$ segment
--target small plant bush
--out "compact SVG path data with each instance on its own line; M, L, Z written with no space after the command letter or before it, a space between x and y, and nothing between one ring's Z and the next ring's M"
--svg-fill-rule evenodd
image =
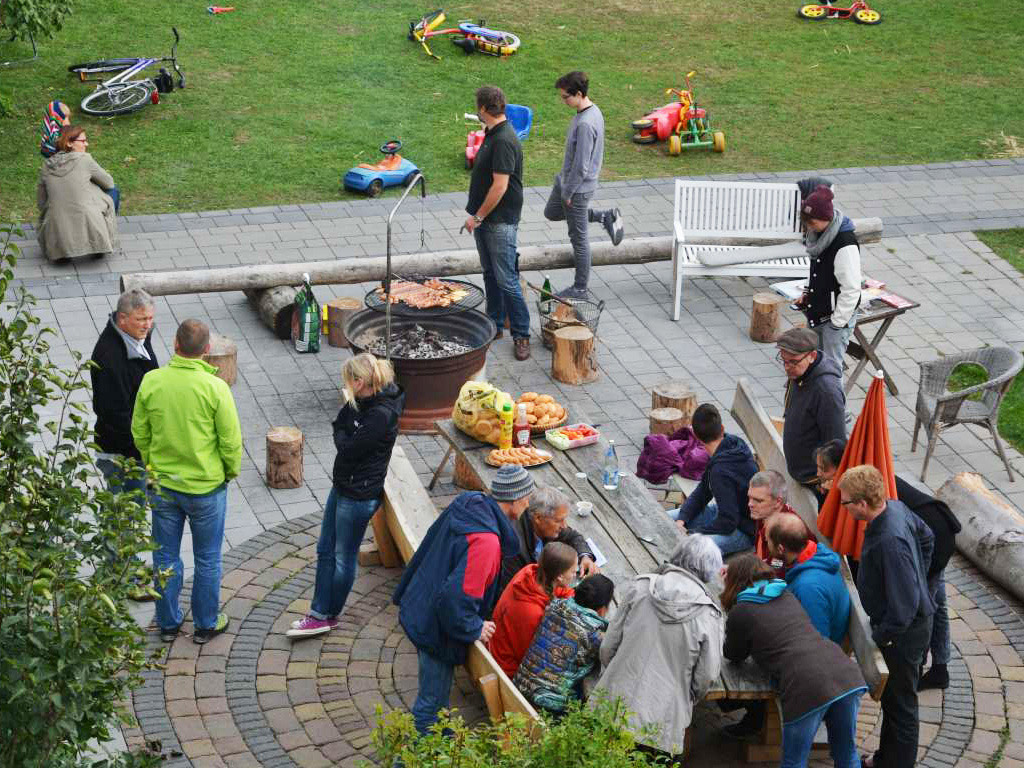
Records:
M638 751L633 736L627 729L628 713L621 703L602 699L591 705L573 705L559 722L546 718L541 726L520 715L508 715L499 723L479 725L470 729L457 713L445 713L427 736L418 738L410 713L395 710L380 718L373 734L373 742L382 766L402 765L406 768L434 768L438 766L453 768L553 768L563 766L575 768L639 768L661 764L658 760Z
M135 494L114 495L102 489L93 460L95 446L82 399L85 366L76 355L73 370L62 370L50 362L48 338L54 333L33 314L34 298L19 289L0 311L0 647L0 763L3 768L58 768L85 763L90 740L108 741L113 724L130 721L124 702L146 666L144 635L126 608L132 555L150 548L146 513ZM10 227L0 227L0 296L6 297L17 255ZM124 755L97 763L109 767L155 764L148 756ZM55 409L57 417L45 421Z

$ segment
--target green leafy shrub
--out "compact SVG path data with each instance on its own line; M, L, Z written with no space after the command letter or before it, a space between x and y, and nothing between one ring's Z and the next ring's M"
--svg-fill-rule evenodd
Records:
M85 363L76 355L76 367L65 371L50 363L48 338L54 333L33 314L34 299L19 288L0 314L0 635L0 767L37 768L82 764L89 740L109 740L111 725L130 721L124 702L146 666L144 635L127 610L132 555L150 548L146 513L135 493L114 495L101 488L93 460L95 446L83 404ZM0 296L7 297L17 254L11 227L0 227ZM146 756L123 756L100 763L108 767L153 764ZM46 422L47 413L56 411L56 417Z
M66 19L73 11L73 0L0 0L0 32L7 38L13 37L17 39L28 40L30 36L36 39L52 38L63 26Z
M402 765L406 768L434 768L439 765L454 768L552 768L556 766L571 766L575 768L640 768L659 764L655 759L637 750L635 740L627 728L628 713L621 703L603 700L594 701L593 706L573 704L563 718L557 721L545 718L542 727L521 715L509 714L501 722L483 724L470 728L457 713L444 713L429 735L418 738L410 713L395 710L379 718L372 739L382 766Z

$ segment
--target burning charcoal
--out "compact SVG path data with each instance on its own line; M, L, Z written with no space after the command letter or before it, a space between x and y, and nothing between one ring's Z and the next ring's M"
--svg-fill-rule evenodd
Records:
M456 336L447 336L435 331L425 329L419 325L392 333L391 342L391 356L407 359L437 359L451 357L472 351L473 347L466 343L464 339ZM357 340L357 344L376 356L383 357L387 354L384 338L373 333L366 333Z

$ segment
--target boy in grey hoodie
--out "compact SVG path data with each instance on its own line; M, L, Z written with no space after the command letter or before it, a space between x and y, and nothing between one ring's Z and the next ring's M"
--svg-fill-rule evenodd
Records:
M588 222L599 222L605 227L614 245L621 243L624 231L619 209L589 210L589 203L596 189L603 160L604 122L602 112L587 96L589 83L586 73L574 71L559 78L555 84L563 103L577 111L567 133L565 156L561 171L556 175L551 193L544 210L545 217L551 221L566 221L575 261L575 278L574 285L558 293L566 298L586 298L591 260L588 232Z

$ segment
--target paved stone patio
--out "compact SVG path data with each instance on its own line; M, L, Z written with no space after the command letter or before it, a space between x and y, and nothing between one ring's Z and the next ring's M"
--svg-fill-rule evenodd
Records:
M154 346L162 363L169 357L173 330L186 317L202 318L238 343L239 379L233 390L242 420L245 449L242 474L229 485L224 594L235 632L201 648L182 637L172 646L166 673L153 673L133 700L142 730L127 734L133 744L141 734L184 749L180 765L348 765L368 750L367 728L376 704L406 706L415 689L415 665L387 597L398 572L370 568L361 577L341 631L291 647L281 633L305 607L312 583L312 547L335 456L329 426L339 406L339 369L348 352L325 346L319 356L298 355L262 325L240 292L159 298ZM919 361L986 344L1024 345L1024 293L1019 274L989 251L969 230L1024 226L1024 160L1006 160L888 168L842 169L742 176L768 180L824 173L837 179L839 206L852 216L882 216L886 238L863 249L865 272L923 305L896 321L880 351L901 392L887 399L897 472L919 475L923 451L909 452ZM686 283L682 320L669 320L671 265L665 262L596 269L592 289L607 304L599 325L601 378L590 386L564 387L549 379L550 357L535 336L533 360L516 364L508 338L491 345L488 377L506 390L546 390L590 414L619 445L624 467L635 461L647 430L650 386L668 377L686 379L704 399L728 409L738 376L746 376L770 413L781 413L784 378L773 347L756 344L747 337L752 294L766 287L764 279L698 279ZM123 255L59 266L43 261L29 230L15 278L40 298L39 316L58 330L51 356L66 365L76 351L88 355L116 299L121 272L381 255L385 219L394 199L215 212L132 217L122 221ZM926 696L922 745L930 765L982 765L995 750L1008 722L1011 736L1000 765L1024 765L1024 731L1013 725L1024 701L1022 609L960 559L950 575L955 642L964 661L953 665L954 687ZM965 428L946 432L935 451L927 480L933 489L960 470L976 471L1018 508L1024 508L1024 482L1011 482L984 437ZM421 223L426 229L425 251L472 247L457 231L464 194L444 194L409 203L397 219L397 252L419 251ZM623 209L628 236L670 234L672 179L603 184L599 202ZM279 424L297 425L306 434L305 485L296 490L268 490L263 481L266 430ZM546 222L540 214L548 189L528 189L520 244L565 242L564 224ZM401 443L425 482L444 453L436 437L401 437ZM711 734L707 765L732 764L732 748ZM364 295L371 285L317 287L317 298ZM861 733L868 742L877 728L877 708L864 704ZM481 713L481 702L462 679L463 702L474 717ZM447 473L434 491L440 506L455 492ZM856 413L869 379L863 375L851 400ZM1010 451L1017 475L1024 473L1024 457ZM136 614L145 625L153 611L145 605ZM571 279L563 272L551 274L556 287Z

